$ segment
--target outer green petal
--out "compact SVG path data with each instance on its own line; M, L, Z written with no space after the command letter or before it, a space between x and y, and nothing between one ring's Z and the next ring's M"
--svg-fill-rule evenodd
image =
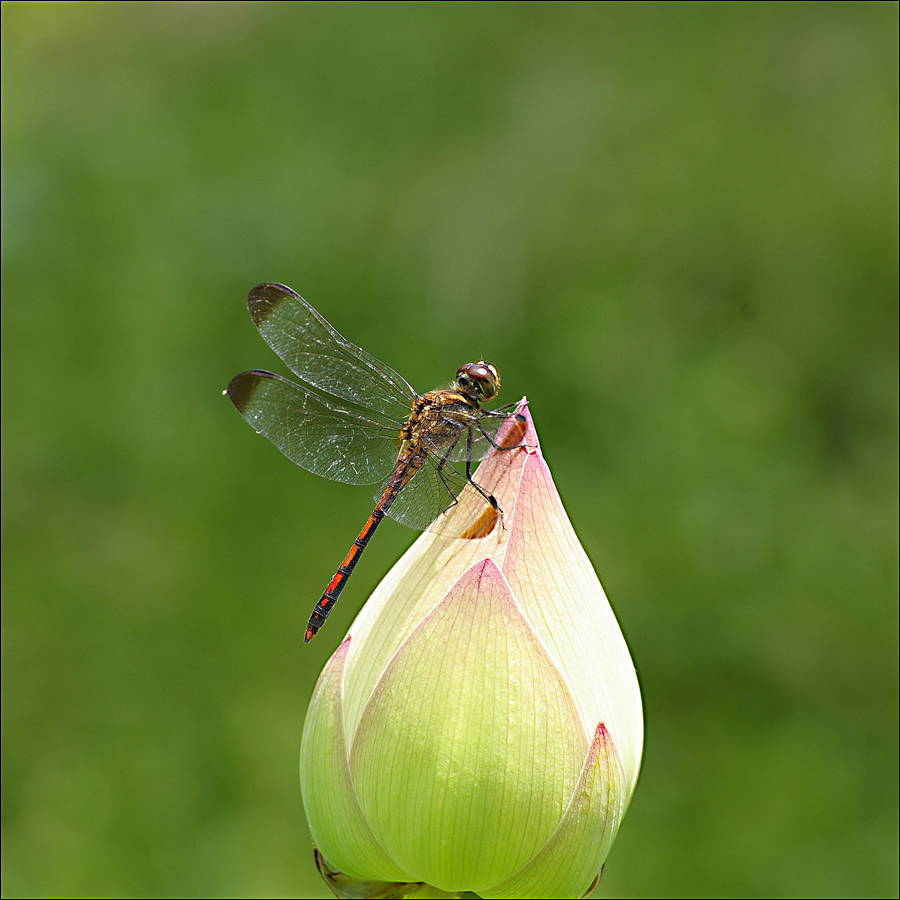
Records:
M616 750L604 725L599 723L566 814L554 833L532 861L508 880L480 893L487 900L494 898L565 898L582 897L591 886L606 857L625 811L625 778Z
M508 584L491 559L473 566L413 631L394 656L365 708L351 751L351 770L365 816L388 854L419 880L447 891L469 890L478 893L511 876L538 852L559 823L580 772L589 743L566 685L511 595Z
M414 881L386 855L365 819L353 787L347 756L341 695L346 657L351 645L347 637L326 665L315 687L305 722L300 751L300 778L303 801L314 842L331 867L352 878L398 882Z
M525 463L502 569L526 617L545 643L549 655L573 690L575 700L587 729L597 722L604 722L621 757L629 797L633 794L640 766L643 738L643 720L639 685L625 640L594 570L571 525L545 462L538 454L532 454Z

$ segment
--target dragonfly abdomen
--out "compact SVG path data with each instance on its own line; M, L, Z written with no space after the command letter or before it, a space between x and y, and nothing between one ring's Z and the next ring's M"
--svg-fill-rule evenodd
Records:
M309 620L304 639L308 643L323 625L340 595L375 530L385 516L385 510L379 506L372 513L320 599L317 603Z
M333 608L376 529L387 513L400 491L421 466L415 455L408 450L401 454L389 483L364 526L315 607L308 623L304 638L307 644L322 626Z

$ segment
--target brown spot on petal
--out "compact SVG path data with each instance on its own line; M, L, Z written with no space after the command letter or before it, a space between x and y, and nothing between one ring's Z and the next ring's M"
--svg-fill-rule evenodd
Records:
M493 532L499 518L499 514L497 510L490 506L485 506L481 513L469 527L464 530L460 536L463 539L476 539L485 537Z

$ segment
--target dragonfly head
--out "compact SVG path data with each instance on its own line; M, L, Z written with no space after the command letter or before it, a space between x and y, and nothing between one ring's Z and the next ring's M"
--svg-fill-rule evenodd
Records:
M459 369L456 376L459 389L478 403L490 401L497 396L500 386L500 377L495 367L482 360L478 362L466 364Z

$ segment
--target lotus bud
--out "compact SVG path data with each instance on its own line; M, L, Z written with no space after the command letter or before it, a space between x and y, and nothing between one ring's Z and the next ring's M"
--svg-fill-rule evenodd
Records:
M423 534L376 588L318 680L304 726L300 760L301 789L321 872L339 897L446 897L471 892L485 898L579 898L592 889L634 792L641 761L643 726L639 686L627 646L598 579L571 526L540 450L525 401L500 438L503 449L492 451L477 470L476 479L498 499L504 516L488 518L464 495L442 518L440 533Z

